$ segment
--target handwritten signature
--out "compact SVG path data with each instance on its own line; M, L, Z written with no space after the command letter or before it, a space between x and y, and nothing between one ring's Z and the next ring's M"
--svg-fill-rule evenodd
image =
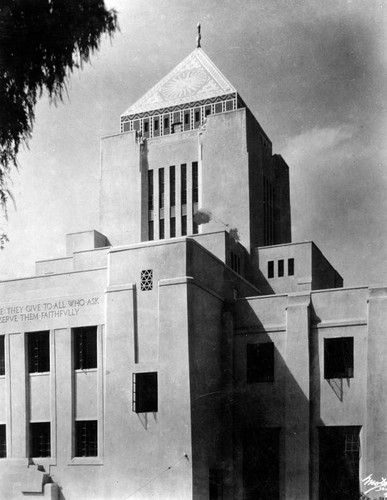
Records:
M372 491L381 492L383 492L387 494L387 478L383 477L382 477L380 481L378 481L372 478L372 474L370 474L370 475L363 479L362 478L362 483L366 486L371 486L368 490L363 493L367 494Z

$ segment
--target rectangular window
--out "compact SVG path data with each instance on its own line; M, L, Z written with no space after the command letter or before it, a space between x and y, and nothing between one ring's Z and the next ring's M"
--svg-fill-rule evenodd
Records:
M274 343L269 342L263 343L247 344L247 383L272 382L274 381Z
M160 168L159 171L159 208L164 208L164 168Z
M181 230L182 236L188 235L187 234L187 216L183 215L181 219Z
M144 133L147 134L148 134L149 130L149 123L148 121L144 121Z
M189 128L190 115L190 112L189 111L184 113L184 129L187 130L185 129Z
M186 164L181 164L181 204L184 205L187 203L187 171Z
M194 219L193 221L193 234L197 234L199 233L198 229L199 227L196 221Z
M164 219L160 219L159 222L159 239L164 239L165 237L165 228Z
M5 458L7 457L6 444L6 426L5 424L1 424L0 427L0 458Z
M1 336L0 337L0 376L3 375L5 375L5 336L3 335Z
M149 241L152 241L154 238L154 224L153 219L152 221L148 221L148 237Z
M91 420L87 421L75 421L75 444L76 442L75 455L77 457L94 457L98 456L98 424L96 420Z
M41 422L37 423L30 423L30 457L51 457L51 447L50 426L50 422Z
M209 116L211 113L211 105L209 105L205 107L205 117Z
M274 276L274 261L268 261L268 268L267 275L268 273L268 278L273 278Z
M354 358L353 337L341 337L339 338L324 339L324 379L347 378L354 378Z
M164 130L167 129L169 129L169 119L168 117L164 117Z
M97 368L97 326L91 326L89 327L73 328L73 336L74 368L83 370L88 369Z
M289 276L293 276L294 274L294 258L289 258L288 261L288 274Z
M283 277L284 275L284 260L280 259L282 260L278 260L278 277Z
M192 184L193 194L192 192L193 199L193 203L198 203L198 162L193 162L192 165Z
M38 332L32 332L27 334L28 365L28 369L29 373L46 372L50 371L49 331L40 331Z
M154 130L157 131L159 130L159 121L158 117L157 120L155 117L154 122Z
M170 166L170 205L171 207L175 206L176 202L176 187L175 170L175 166Z
M170 237L172 238L176 236L176 219L175 217L171 217L170 220Z
M209 500L223 500L223 471L220 469L209 469Z
M151 171L148 171L148 210L150 211L154 209L154 204L153 200L154 198L154 191L153 174L153 170L149 170Z
M132 410L137 413L158 412L158 387L157 372L146 372L144 373L133 373L132 384L133 397L132 402Z

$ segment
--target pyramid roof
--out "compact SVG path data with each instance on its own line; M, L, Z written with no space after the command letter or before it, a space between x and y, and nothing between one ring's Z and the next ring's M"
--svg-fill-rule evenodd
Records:
M236 93L236 90L200 47L192 52L169 73L144 95L125 111L122 116L132 115L136 114L202 100L214 98L218 96Z

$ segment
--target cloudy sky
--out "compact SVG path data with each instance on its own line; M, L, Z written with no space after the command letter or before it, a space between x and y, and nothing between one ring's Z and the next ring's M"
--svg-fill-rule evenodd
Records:
M13 172L13 191L17 207L9 206L9 221L2 225L11 240L0 254L0 280L33 274L35 260L62 257L65 253L65 233L98 228L99 165L99 137L119 131L119 116L123 112L195 48L196 24L202 22L202 48L237 89L273 142L273 151L282 154L290 167L293 241L313 240L342 275L346 286L387 283L387 198L386 137L387 4L379 0L146 0L108 0L107 5L117 9L121 31L110 41L106 39L90 65L72 75L67 98L55 107L43 96L37 107L35 128L28 148L20 154L20 172Z

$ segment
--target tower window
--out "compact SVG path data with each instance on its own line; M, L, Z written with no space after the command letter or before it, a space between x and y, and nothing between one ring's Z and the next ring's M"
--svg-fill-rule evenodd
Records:
M144 132L147 133L149 132L149 123L148 121L144 121Z
M50 423L51 422L40 422L38 423L30 423L30 457L50 457L51 455Z
M157 118L158 119L154 119L154 130L157 131L159 130L159 119Z
M164 239L165 237L165 228L164 219L160 219L159 222L159 239Z
M184 205L187 203L187 171L186 164L181 164L181 204Z
M289 260L288 258L288 274L289 276L293 276L294 274L294 258L290 258Z
M149 221L148 222L148 240L151 241L154 239L154 224L153 220Z
M209 105L205 107L205 115L206 117L210 115L211 113L211 105Z
M166 117L164 119L164 129L168 129L169 127L169 119L170 118Z
M171 238L176 236L176 219L175 217L171 217L170 220L170 236Z
M190 116L189 112L185 112L184 117L184 123L185 127L187 125L189 125L189 120Z
M6 444L6 426L5 424L1 424L0 427L0 458L5 458L7 457Z
M77 457L93 457L98 456L98 424L96 420L91 420L87 421L75 421L75 440L76 444L75 455Z
M157 372L146 372L144 373L133 373L132 384L133 395L132 404L132 410L137 413L156 412L158 411L158 389Z
M268 273L268 278L273 278L274 276L274 261L268 261L268 268L267 275Z
M148 210L150 211L154 209L154 193L153 174L153 170L149 170L151 171L148 171Z
M38 332L32 332L27 334L28 356L28 367L29 373L48 372L50 371L50 363L49 340L49 331L40 331Z
M164 168L160 168L158 174L159 172L159 208L164 208Z
M170 166L170 205L171 207L175 206L176 200L176 190L175 171L175 166Z
M270 342L265 343L247 344L247 383L273 382L274 378L274 343Z
M347 378L353 378L354 372L353 337L342 337L338 338L324 339L324 379Z
M147 270L142 270L141 273L141 291L149 291L153 289L153 272L152 268Z
M192 195L193 199L193 203L198 203L198 162L193 162L192 165L192 187L193 191Z
M0 376L3 375L5 375L5 336L3 335L1 336L0 337Z
M280 259L282 260L278 260L278 277L283 277L284 275L284 260Z
M83 370L97 368L97 326L90 326L92 327L73 328L74 368Z
M187 216L185 215L183 215L181 219L181 230L182 236L188 235L187 234Z

